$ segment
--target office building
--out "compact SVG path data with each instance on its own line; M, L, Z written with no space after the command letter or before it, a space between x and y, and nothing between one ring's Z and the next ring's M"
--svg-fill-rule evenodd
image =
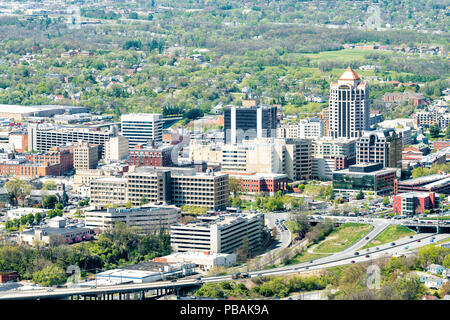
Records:
M398 168L402 168L402 138L398 135L394 129L382 129L384 130L365 131L363 135L356 143L356 147L357 163L382 163L384 167Z
M277 129L277 138L290 138L297 139L295 138L306 139L316 139L320 138L324 136L324 123L320 119L314 118L309 119L302 119L297 123L285 125Z
M226 144L234 144L242 142L244 140L251 140L255 138L272 137L276 137L277 121L277 107L262 106L252 106L246 107L228 106L224 108L224 140Z
M128 201L127 198L127 179L123 178L109 177L97 179L90 181L90 204L124 204Z
M407 215L424 214L425 210L432 212L439 208L439 196L432 192L409 192L396 195L393 198L393 210L395 214L402 215Z
M78 170L79 169L93 169L97 168L99 159L99 149L98 145L92 144L85 142L79 142L74 148L74 168Z
M221 171L224 173L228 173L231 178L236 178L239 182L238 187L240 192L247 193L268 193L272 195L277 193L280 189L281 191L287 190L288 178L286 174L275 174L253 173L230 173Z
M65 146L71 143L86 142L91 144L95 144L99 146L99 154L103 156L104 154L104 144L117 134L115 134L114 130L103 131L99 130L98 131L79 128L60 128L56 129L47 127L34 123L30 123L28 126L28 149L40 152L47 152L51 147Z
M172 154L174 147L172 146L165 146L161 145L158 147L152 147L140 145L136 145L134 148L129 150L129 164L137 167L142 166L150 166L165 167L169 167L173 165L172 157L175 157L174 162L177 162L178 155L176 151Z
M312 144L311 140L295 139L286 139L285 151L284 155L283 166L283 171L280 173L285 173L290 180L307 180L311 178L312 174Z
M255 253L260 249L262 242L262 235L264 227L264 214L227 214L229 215L211 216L202 216L196 221L185 224L176 224L171 226L170 233L171 243L173 250L178 252L195 251L207 251L211 253L235 253L243 244L244 238L248 239L250 253Z
M129 150L128 139L122 136L116 136L118 137L113 137L108 141L105 144L105 160L109 162L117 162L127 158Z
M152 233L164 229L169 230L171 225L176 223L181 215L181 210L174 206L157 206L143 205L145 206L126 209L127 208L113 208L115 207L104 208L104 206L98 206L93 210L87 211L84 213L85 219L85 228L98 228L103 231L114 228L117 223L123 223L128 227L138 227L143 233Z
M390 168L383 168L382 163L361 163L359 164L353 165L346 169L337 171L333 171L333 187L335 191L356 193L361 190L365 192L372 192L377 195L386 195L394 193L394 181L396 177L398 169Z
M356 139L339 138L335 139L331 137L322 137L324 138L312 140L312 176L321 180L332 180L332 172L337 170L346 169L348 166L356 163Z
M228 203L229 192L228 175L210 172L206 173L200 173L191 168L182 169L178 168L164 168L138 167L125 174L128 181L127 192L127 200L130 200L133 204L138 205L142 199L146 199L149 203L166 204L173 204L177 206L190 205L205 207L211 209L225 209Z
M223 142L215 142L208 139L191 139L189 146L189 158L192 162L197 163L205 162L211 164L222 164L222 150Z
M367 83L363 83L357 74L349 67L342 75L337 82L332 82L330 86L329 113L329 136L336 138L344 137L347 138L357 138L361 136L363 131L369 129L369 88Z
M144 144L144 145L149 144L162 142L162 138L163 124L162 115L160 114L136 113L138 114L127 114L121 116L121 129L122 135L128 139L129 147L132 148L137 145Z
M73 148L56 147L52 147L46 152L30 153L25 155L26 161L34 163L43 163L48 162L46 163L60 164L59 171L56 175L60 176L74 169L74 159Z

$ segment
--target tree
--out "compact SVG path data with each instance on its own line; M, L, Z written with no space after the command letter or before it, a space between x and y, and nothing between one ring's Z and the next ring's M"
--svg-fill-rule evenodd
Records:
M52 286L64 284L67 280L67 276L64 270L60 267L56 265L49 265L43 269L34 273L33 276L33 281L42 286Z
M388 198L387 196L383 198L382 203L385 207L386 206L390 204L390 201L389 196Z
M31 225L32 224L33 224L35 220L35 216L31 213L27 215L27 223Z
M145 195L144 194L140 200L140 204L141 206L147 204L148 202L148 201Z
M57 188L57 186L55 182L56 181L50 180L47 181L42 184L42 190L56 190Z
M62 203L58 202L55 207L57 209L61 210L65 207L64 206Z
M230 192L232 192L235 198L239 190L240 183L240 179L234 178L235 177L230 177L229 180L229 188Z
M38 212L34 217L37 224L41 224L40 223L42 220L42 216L40 212Z
M356 196L356 200L361 200L365 198L365 196L362 190L360 190L360 191Z
M436 124L434 124L430 126L429 130L431 138L438 138L440 133L440 130L438 125Z
M13 205L17 205L19 204L19 200L22 200L22 205L24 205L25 198L31 193L31 185L29 184L25 181L18 178L14 178L5 184L5 188L8 193L13 201L12 202Z
M445 135L447 139L450 139L450 126L447 126Z
M130 199L125 205L126 208L128 209L132 208L133 205Z
M49 196L45 196L42 203L42 206L47 209L54 209L58 200L56 196L54 195L47 195Z

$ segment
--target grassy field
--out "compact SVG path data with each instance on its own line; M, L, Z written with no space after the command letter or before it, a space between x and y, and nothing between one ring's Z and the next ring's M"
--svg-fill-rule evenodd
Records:
M358 49L342 49L344 50L328 51L324 51L317 53L303 54L304 57L308 57L313 61L334 60L347 61L360 60L364 60L366 55L372 53L389 54L393 54L387 52L370 50Z
M366 234L374 227L368 224L347 223L342 225L331 233L328 237L316 246L313 251L316 253L333 253L341 251L350 246L362 238Z
M363 249L372 247L383 244L388 243L395 240L415 234L415 232L408 228L404 226L395 225L391 225L381 233L373 240L362 248Z
M293 259L289 260L288 264L295 264L307 262L311 260L316 260L314 259L322 258L328 256L325 254L315 254L308 252L306 250L304 251L295 257Z

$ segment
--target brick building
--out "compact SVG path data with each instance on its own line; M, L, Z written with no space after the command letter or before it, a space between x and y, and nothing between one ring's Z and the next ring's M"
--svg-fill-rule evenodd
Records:
M425 210L433 210L439 208L439 199L434 192L427 193L425 192L409 192L393 196L393 210L395 214L401 215L405 215L424 214Z
M74 167L74 158L72 148L52 147L46 152L34 153L26 154L25 156L27 161L33 163L42 163L46 162L54 164L60 164L60 169L57 175L61 175L67 172L72 170Z
M173 146L151 147L146 147L142 145L138 145L134 149L129 150L129 164L139 167L140 166L146 166L169 167L173 165L171 154L173 149Z

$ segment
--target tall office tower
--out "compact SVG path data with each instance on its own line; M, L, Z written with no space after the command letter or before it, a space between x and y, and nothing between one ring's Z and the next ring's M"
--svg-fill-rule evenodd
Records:
M226 144L234 144L239 143L243 140L251 140L255 138L272 137L276 137L277 119L276 113L277 111L276 107L264 106L239 107L233 106L228 106L224 108L224 138Z
M121 116L121 125L122 135L128 139L129 147L130 149L139 144L147 144L151 145L155 142L162 142L162 132L163 122L161 114L150 114L140 113L138 114L129 114Z
M342 75L337 82L332 82L330 86L329 115L329 136L336 138L344 137L347 138L356 138L361 136L363 131L369 128L369 88L367 83L363 83L357 74L349 67Z
M384 129L382 130L366 131L362 137L357 141L356 145L357 163L382 163L383 167L400 168L402 167L402 138L401 134L397 134L394 129Z
M129 153L128 141L126 137L121 136L117 136L112 138L108 141L105 144L105 160L110 161L119 161L127 157Z

